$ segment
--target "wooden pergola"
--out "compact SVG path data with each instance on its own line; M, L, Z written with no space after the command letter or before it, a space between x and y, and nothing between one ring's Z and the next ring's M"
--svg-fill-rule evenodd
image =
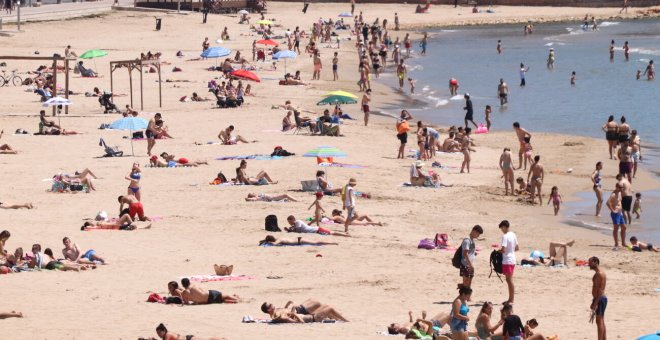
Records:
M64 89L65 93L64 97L68 99L69 95L69 61L76 61L76 59L53 55L54 56L48 57L26 56L0 56L0 60L22 60L45 61L52 61L53 77L53 84L56 86L53 86L52 97L57 97L57 67L58 61L63 61L65 70L65 85ZM68 105L64 107L65 111L65 114L68 114L68 110L69 106ZM53 105L53 115L55 115L57 107Z
M146 60L134 59L136 60L112 61L110 63L110 70L111 92L114 93L113 84L114 86L113 77L113 72L119 68L125 67L128 69L129 77L130 97L131 107L133 107L133 98L132 71L137 70L140 74L140 110L144 110L143 103L143 66L147 65L148 66L152 65L156 67L158 74L159 96L159 107L162 107L162 93L161 70L161 65L159 60ZM110 99L114 102L112 98Z

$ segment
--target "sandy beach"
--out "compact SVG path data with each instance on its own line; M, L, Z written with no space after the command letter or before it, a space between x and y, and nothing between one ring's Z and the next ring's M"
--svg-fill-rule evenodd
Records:
M193 160L207 160L210 165L186 168L142 168L141 193L146 215L161 217L150 230L81 232L80 225L100 211L118 214L117 196L126 194L131 163L147 164L146 141L134 141L135 157L103 158L99 137L130 154L129 132L98 130L99 125L121 118L119 114L104 114L95 96L72 95L70 113L53 118L66 128L83 134L71 136L11 135L18 128L37 132L40 98L23 87L0 87L0 128L5 131L0 144L8 143L20 152L16 155L0 155L4 184L0 188L0 202L33 202L35 210L0 210L0 230L9 230L8 251L38 243L60 255L63 237L68 236L83 249L96 249L110 264L85 272L40 271L0 276L0 312L21 311L26 317L2 320L5 339L131 339L155 335L155 327L162 322L174 333L241 339L269 338L280 339L381 339L389 323L406 321L409 309L417 316L424 310L431 315L449 311L461 277L451 263L452 251L416 249L420 240L446 232L455 246L477 223L484 228L483 240L479 240L470 316L474 320L483 301L505 301L508 287L490 274L488 255L503 235L496 225L503 219L509 220L520 244L518 261L537 248L546 252L549 241L577 241L569 251L569 268L516 268L516 312L523 321L536 317L541 333L567 339L596 339L596 326L589 323L592 271L575 263L597 255L608 277L607 331L611 339L632 339L656 330L660 316L658 255L648 252L612 251L612 237L601 232L568 226L553 214L552 206L531 206L505 194L498 162L503 147L518 148L513 129L474 136L476 146L470 174L459 174L462 154L440 154L435 158L448 168L434 169L451 188L405 188L413 158L396 159L398 144L393 118L373 115L368 127L363 126L359 104L342 106L355 120L345 120L341 127L342 138L279 132L286 110L272 107L288 100L315 118L328 106L315 106L326 91L343 90L358 94L357 51L347 31L340 31L341 49L320 44L323 67L320 81L311 81L312 60L307 53L287 62L287 72L300 70L307 86L278 86L285 64L279 61L276 72L267 70L271 62L254 63L262 82L252 83L253 93L239 109L219 109L209 102L179 102L179 98L196 93L211 98L206 82L222 74L206 70L215 60L188 61L198 57L205 36L214 43L226 26L231 38L220 44L251 59L251 42L258 37L234 15L212 15L204 26L199 15L163 14L163 29L155 32L153 13L118 11L94 18L27 24L23 33L1 38L2 55L62 54L67 43L78 53L98 48L110 54L84 64L99 71L101 78L84 78L72 73L71 90L82 94L96 87L110 90L109 61L134 59L144 52L163 52L163 79L180 81L163 83L163 108L158 107L157 74L144 74L144 108L139 115L147 120L160 111L174 139L158 140L153 153L166 152ZM264 217L275 213L282 228L289 214L301 219L312 216L313 193L300 192L302 180L313 180L318 167L314 158L300 156L321 144L337 147L349 155L336 161L364 166L360 168L325 168L334 187L341 187L352 177L358 180L356 190L371 193L371 199L357 198L357 209L385 226L351 226L351 238L303 234L304 239L339 242L339 246L259 247L257 242L265 237ZM618 162L608 159L606 140L536 132L534 126L524 127L534 134L535 147L546 169L544 196L556 184L566 202L577 192L592 190L589 178L597 161L603 161L605 198L614 187ZM391 24L397 11L404 29L415 29L429 26L581 19L586 12L601 18L617 17L619 8L579 8L495 7L495 14L472 14L467 7L432 6L430 14L414 15L414 5L357 5L367 22L387 18ZM175 306L144 302L152 292L167 296L167 282L191 275L213 274L213 264L234 264L234 274L255 277L251 280L199 283L201 287L241 296L245 301L235 305ZM281 307L289 300L299 302L312 297L333 306L351 322L331 324L277 325L242 323L242 317L267 318L259 309L265 300ZM266 18L275 20L277 32L297 26L307 29L316 21L351 9L348 4L312 4L306 15L301 14L302 3L270 3ZM278 184L265 186L209 186L219 171L233 178L239 160L214 160L219 157L271 153L277 145L297 155L277 160L248 160L248 175L265 169ZM74 172L88 167L100 177L92 194L51 193L49 179L59 172ZM398 103L403 96L386 85L372 82L373 110ZM232 124L237 133L257 143L230 145L195 145L217 140L218 132ZM247 193L290 194L300 202L245 202ZM660 189L660 181L642 167L633 185L638 190ZM115 94L128 94L128 71L119 68L114 79ZM35 71L39 62L7 60L6 70ZM332 81L331 60L334 51L339 51L340 81ZM341 209L341 197L323 197L324 210ZM114 98L120 109L128 103L128 96ZM343 231L343 225L324 225L330 230ZM134 91L134 107L139 110L139 92ZM416 148L412 130L407 148ZM637 16L640 9L630 9L629 17ZM134 72L133 87L138 88L138 74ZM300 234L285 234L280 236L291 240ZM407 31L389 32L402 38ZM604 206L602 219L610 219Z

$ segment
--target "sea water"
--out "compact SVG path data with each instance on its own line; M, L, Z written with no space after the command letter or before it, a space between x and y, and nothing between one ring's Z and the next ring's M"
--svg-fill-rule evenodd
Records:
M607 147L601 128L611 114L618 121L623 114L632 128L638 130L644 145L644 161L639 167L657 172L660 159L657 146L660 141L660 81L635 80L637 70L644 71L650 59L660 63L660 21L655 20L601 22L598 30L584 29L580 23L567 23L536 25L533 34L524 35L522 25L466 27L429 31L431 37L426 56L419 56L421 48L414 42L412 57L406 60L409 71L408 76L415 80L415 92L404 103L415 118L426 122L447 125L462 125L465 113L463 93L469 92L473 102L475 122L485 124L484 111L486 105L492 105L492 130L512 131L512 123L517 121L532 133L541 131L597 137L603 139L602 148ZM643 192L645 209L642 219L632 225L629 235L638 231L639 238L660 242L659 228L648 221L660 221L660 209L652 209L660 204L660 192ZM565 205L565 216L577 224L611 228L607 208L603 207L603 219L594 219L585 217L593 214L595 199L592 192L578 195L584 200L579 203ZM501 77L509 86L509 104L501 108L496 90ZM451 97L447 85L452 77L459 80L459 95ZM528 68L525 88L520 87L520 62ZM554 69L550 70L546 66L550 47L555 51ZM380 79L388 85L398 87L395 76L389 75ZM622 47L625 41L630 43L630 61L625 61ZM616 50L613 61L608 57L611 39L615 41ZM497 40L502 40L503 54L496 54ZM573 70L577 75L576 85L571 87L570 80ZM398 114L399 106L384 109L391 114ZM409 86L406 80L403 93L409 94ZM605 192L605 200L610 192Z

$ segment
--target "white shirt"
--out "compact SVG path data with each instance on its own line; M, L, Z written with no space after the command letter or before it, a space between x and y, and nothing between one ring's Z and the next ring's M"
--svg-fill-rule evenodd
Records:
M522 79L526 78L525 77L526 70L523 68L521 68L519 72L521 80Z
M352 207L356 206L355 205L354 189L350 185L346 185L345 194L345 200L344 204L346 208Z
M293 228L295 232L302 233L314 233L318 232L319 227L313 227L308 225L302 221L300 220L296 220Z
M517 237L513 232L510 231L502 236L501 246L506 249L503 254L503 264L512 265L516 265L515 249L518 244Z

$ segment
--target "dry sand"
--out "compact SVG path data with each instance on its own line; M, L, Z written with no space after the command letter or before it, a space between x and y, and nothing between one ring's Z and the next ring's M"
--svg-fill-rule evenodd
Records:
M205 94L206 82L218 74L203 70L214 61L184 61L198 54L204 37L216 40L226 25L233 39L222 44L249 56L251 39L247 25L238 25L236 16L211 16L206 26L197 15L165 15L163 31L155 32L151 13L117 12L103 17L26 25L25 33L2 39L2 54L22 55L62 53L68 43L79 53L96 47L109 51L109 56L95 61L103 79L72 78L72 89L79 92L91 91L94 86L109 89L109 61L136 58L140 52L160 51L172 65L164 66L164 78L188 79L189 83L163 83L163 109L157 108L155 74L144 74L145 112L161 112L175 139L157 141L156 154L165 151L193 159L208 159L212 165L195 168L143 169L142 195L147 214L164 217L151 230L128 232L80 232L81 221L101 210L116 213L118 195L125 194L131 162L146 163L146 142L135 142L136 158L100 158L99 136L130 151L126 133L96 130L100 124L116 120L119 115L103 115L95 98L74 95L71 113L60 118L63 127L85 133L77 136L10 136L16 128L37 131L38 97L19 88L1 87L0 127L6 132L2 140L21 151L17 156L0 155L4 185L0 189L1 202L32 201L36 210L2 210L1 228L12 232L7 249L39 243L60 253L62 237L69 236L83 249L93 248L112 264L84 273L45 272L1 276L0 311L21 310L26 318L2 320L4 339L130 339L153 334L157 324L163 322L176 333L251 339L267 336L278 339L341 338L379 339L387 324L406 320L408 311L448 312L460 278L449 262L453 252L417 250L418 240L446 231L456 243L477 223L485 227L474 285L473 303L506 300L506 285L488 276L488 255L501 236L496 224L508 218L520 241L519 260L534 249L546 250L549 241L577 240L569 260L599 256L608 275L607 327L610 338L627 339L654 331L660 317L657 254L611 251L612 239L605 234L563 225L548 206L530 207L504 195L497 162L503 146L517 147L513 130L477 135L472 174L458 174L458 169L439 170L445 182L455 187L439 189L401 188L413 159L395 160L398 145L392 119L377 116L367 129L357 120L342 124L343 139L276 133L285 111L270 107L290 99L302 108L320 112L315 103L326 90L341 89L356 92L356 53L351 42L341 44L341 82L331 82L331 49L323 48L323 79L305 87L275 85L282 71L256 71L265 81L253 86L255 94L239 109L214 109L212 103L179 103L178 98L196 92ZM357 189L371 193L372 199L358 199L357 209L387 224L382 227L351 227L352 238L303 236L307 239L336 240L340 246L263 248L256 245L265 235L262 224L267 214L277 214L281 227L289 213L305 219L314 196L299 192L300 180L312 180L317 167L314 160L299 155L319 145L333 145L349 153L343 162L368 166L362 169L329 168L330 180L338 187L354 176L358 182ZM516 312L524 320L537 317L540 332L566 339L595 339L596 326L588 323L592 271L571 265L568 269L516 268ZM589 176L597 159L605 162L604 188L613 188L616 162L608 160L605 140L537 133L528 125L547 171L545 189L557 184L567 201L573 192L591 190ZM256 276L256 280L200 284L204 287L242 296L245 304L177 307L144 302L150 292L166 293L166 283L186 275L211 273L213 264L234 264L236 273ZM258 309L264 300L283 306L288 300L301 301L311 296L335 307L351 321L347 324L277 325L241 324L242 316L265 317ZM219 187L206 184L221 170L231 177L239 161L214 161L216 157L270 152L276 144L298 155L275 161L248 161L249 174L265 169L280 183L271 186ZM463 23L470 9L433 6L431 14L415 16L413 5L357 5L372 22L376 16L393 22L393 12L398 10L403 25ZM480 14L473 17L512 20L582 17L586 11L604 17L616 15L619 9L497 8L497 14ZM42 180L62 171L71 172L87 167L103 178L95 182L99 190L90 194L58 194L46 192L50 184ZM327 17L348 9L346 4L312 4L306 16L300 15L301 4L271 3L267 17L306 28L320 15ZM236 125L238 133L259 143L233 146L194 146L194 142L212 141L228 124ZM243 199L249 192L288 193L302 201L298 203L247 203ZM388 86L374 85L375 108L401 99ZM288 63L288 70L302 70L304 80L311 79L311 59L306 54ZM643 171L634 185L639 189L658 188L657 181ZM119 69L115 93L128 93L127 71ZM9 61L8 69L34 70L39 63ZM436 159L451 166L460 166L460 155L441 155ZM322 204L327 211L341 207L338 197L325 197ZM361 118L357 105L345 105L349 114ZM184 59L173 57L179 49L187 53ZM475 320L479 306L473 306L469 316ZM182 73L171 74L174 65L183 68ZM578 146L563 146L566 141L584 143ZM116 100L123 107L127 96Z

